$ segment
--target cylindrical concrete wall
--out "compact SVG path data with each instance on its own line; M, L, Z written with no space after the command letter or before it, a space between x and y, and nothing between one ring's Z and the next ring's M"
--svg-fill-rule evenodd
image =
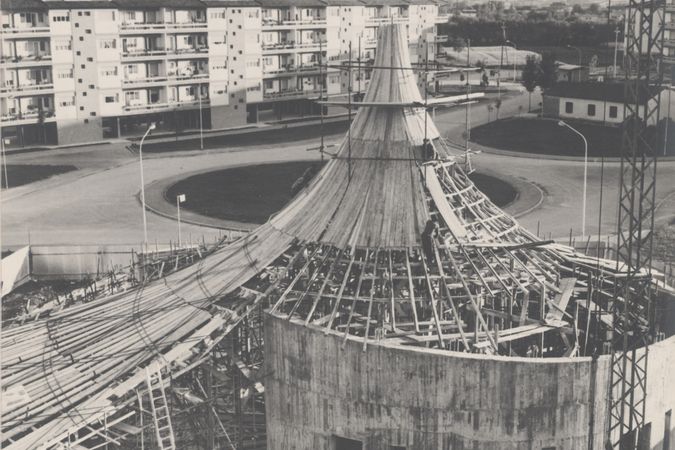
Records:
M266 394L268 449L337 449L338 436L361 441L365 450L424 449L556 450L603 449L606 434L608 386L610 359L603 357L594 362L589 358L528 359L451 353L427 349L370 344L364 352L362 341L349 339L343 344L343 336L274 317L268 315L265 326Z

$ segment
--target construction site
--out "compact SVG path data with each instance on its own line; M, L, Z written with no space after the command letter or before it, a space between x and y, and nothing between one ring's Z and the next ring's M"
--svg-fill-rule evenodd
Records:
M251 233L226 234L219 241L133 254L126 278L111 276L81 289L81 299L63 298L3 320L1 344L2 389L1 440L2 449L252 449L399 450L406 449L667 450L675 447L675 391L670 376L675 368L675 289L652 261L658 135L649 126L661 111L645 92L661 91L664 30L655 25L665 10L664 1L630 0L627 12L625 103L619 197L603 200L618 203L618 221L609 247L600 235L589 237L585 252L527 230L478 190L468 176L473 169L470 153L444 140L430 111L440 105L468 108L478 94L429 99L425 79L432 70L422 62L411 64L405 27L394 23L381 26L374 62L349 59L331 66L343 71L372 70L365 95L342 100L316 99L320 107L346 107L352 124L338 147L330 148L322 139L317 149L327 162L290 203Z

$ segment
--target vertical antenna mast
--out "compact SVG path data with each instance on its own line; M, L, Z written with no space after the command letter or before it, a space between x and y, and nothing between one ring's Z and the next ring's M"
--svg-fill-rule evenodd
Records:
M319 55L320 87L320 140L321 138L319 151L321 155L321 161L324 162L324 151L325 147L324 136L324 105L325 104L321 103L324 99L323 95L324 89L326 85L324 77L323 68L323 41L320 36L320 55Z
M348 55L348 120L349 124L348 131L348 175L350 181L352 174L351 167L351 132L352 110L352 75L351 71L352 65L352 43L350 40L349 44Z
M654 295L651 274L654 219L658 133L650 130L650 124L659 122L661 86L663 79L663 52L665 5L664 0L629 0L626 21L626 51L624 115L625 119L621 152L617 255L617 267L621 267L626 275L617 279L614 297L610 302L612 317L612 327L607 340L612 349L609 438L614 449L632 450L641 446L645 424L648 349L655 335Z
M361 42L362 34L359 34L358 41L358 47L357 68L357 90L359 98L360 100L361 96L361 57L362 53L361 46Z
M469 153L470 127L469 123L470 117L470 104L469 97L471 90L470 81L469 81L470 55L471 42L470 39L467 39L467 60L466 83L466 93L467 95L466 102L465 131L465 146L466 158L468 158Z
M424 79L424 97L425 101L424 112L424 137L423 144L424 152L426 152L428 147L430 147L428 143L428 66L429 48L428 35L425 42L425 55L424 62L425 60Z

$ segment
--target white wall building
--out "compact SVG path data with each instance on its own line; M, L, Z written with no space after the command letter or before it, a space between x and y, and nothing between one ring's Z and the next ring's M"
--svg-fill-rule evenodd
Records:
M345 95L349 86L349 72L332 67L351 56L353 61L373 59L379 25L393 21L406 23L414 62L422 62L427 49L430 60L434 58L435 25L445 19L438 16L438 6L429 0L414 0L404 3L388 1L368 6L358 0L262 0L257 2L238 0L3 0L1 17L2 65L0 72L0 112L4 137L10 139L10 145L61 144L97 141L105 138L138 134L145 124L154 120L163 130L197 129L201 110L204 128L223 129L293 115L318 114L317 104L310 100L322 95ZM369 73L352 70L352 91L365 90Z
M624 103L625 95L623 83L581 82L560 82L543 93L543 116L551 118L582 120L601 123L609 125L620 125L625 119ZM656 91L650 101L656 102Z

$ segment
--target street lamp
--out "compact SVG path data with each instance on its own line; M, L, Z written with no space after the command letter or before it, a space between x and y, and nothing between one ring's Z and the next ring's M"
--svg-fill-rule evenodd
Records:
M565 122L561 120L558 123L559 126L568 128L574 132L581 137L584 143L584 177L583 188L582 211L582 238L585 238L586 212L586 205L587 183L588 156L588 144L587 140L584 135L574 128Z
M202 100L201 89L202 85L201 82L198 86L199 111L199 115L200 137L200 150L204 150L203 122L202 105Z
M141 180L141 194L142 210L144 237L144 250L147 251L148 238L147 233L147 226L146 207L145 202L144 179L143 160L142 153L142 149L143 143L145 139L150 132L156 128L156 124L152 122L143 136L140 142L139 149L140 176Z
M667 156L668 145L669 139L668 132L670 127L671 115L671 93L674 89L672 85L668 87L668 98L667 119L664 134L664 145L663 156Z
M506 43L511 45L513 47L514 51L513 71L513 81L515 84L517 76L516 73L516 69L517 47L515 43L510 40L507 40Z
M578 54L578 64L581 68L582 64L582 52L580 48L568 44L566 47L572 49L576 50Z
M184 194L179 194L176 198L177 213L178 231L178 245L180 249L182 247L181 230L180 206L180 204L186 201L186 195Z

